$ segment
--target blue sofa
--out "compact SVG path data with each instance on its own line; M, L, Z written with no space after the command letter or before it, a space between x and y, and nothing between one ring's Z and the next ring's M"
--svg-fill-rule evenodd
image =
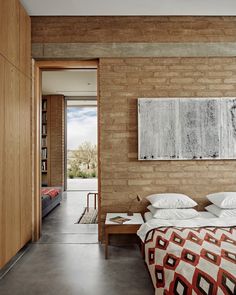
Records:
M62 200L62 187L44 187L41 189L57 189L59 190L59 194L55 197L52 198L48 195L43 194L41 195L42 205L42 218L49 214L55 207L59 205Z

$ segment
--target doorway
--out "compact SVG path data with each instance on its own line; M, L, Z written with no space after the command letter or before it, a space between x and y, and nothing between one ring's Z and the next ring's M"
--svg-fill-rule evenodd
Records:
M35 158L34 159L35 170L34 181L35 192L34 213L34 240L36 241L40 238L42 227L42 219L41 188L41 179L42 181L41 172L41 137L42 139L41 127L42 119L41 114L42 108L41 110L42 86L42 73L44 72L70 70L76 71L89 69L90 70L97 70L97 61L66 62L62 61L55 62L45 61L35 62L35 87L35 103L33 107L34 119L35 136L34 141L35 145L34 146L35 150L34 151ZM99 182L99 165L96 166L97 170L98 184ZM98 154L97 156L99 160L99 144L97 144L98 148ZM98 200L98 212L100 209L100 203ZM98 213L98 220L100 217ZM65 101L67 104L67 99ZM99 189L98 192L99 195ZM99 219L98 222L99 225Z

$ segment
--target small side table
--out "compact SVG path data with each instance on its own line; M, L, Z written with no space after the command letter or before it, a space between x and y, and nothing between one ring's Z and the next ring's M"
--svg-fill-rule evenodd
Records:
M110 234L136 234L141 225L145 222L144 221L141 214L140 213L136 213L135 212L133 216L128 216L127 213L107 213L106 217L105 226L105 259L108 259L108 255L109 237ZM120 224L110 221L110 218L113 218L118 216L120 216L125 218L129 218L130 220L125 222L122 224Z

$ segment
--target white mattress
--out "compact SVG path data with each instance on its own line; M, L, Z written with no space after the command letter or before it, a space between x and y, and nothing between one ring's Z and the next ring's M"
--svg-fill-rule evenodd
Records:
M185 220L172 220L158 219L154 218L150 219L150 215L145 213L146 217L144 214L145 219L145 221L147 217L147 221L143 224L141 226L137 233L141 240L144 241L146 236L147 232L154 228L165 226L191 227L215 226L236 226L236 218L229 217L221 218L217 217L212 214L208 212L200 212L199 211L200 215L199 217Z

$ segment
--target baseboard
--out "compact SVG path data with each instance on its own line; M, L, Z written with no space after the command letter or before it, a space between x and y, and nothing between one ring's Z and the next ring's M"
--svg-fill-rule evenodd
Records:
M28 243L13 257L4 267L0 269L0 281L14 266L22 257L30 248L31 246L31 242Z

